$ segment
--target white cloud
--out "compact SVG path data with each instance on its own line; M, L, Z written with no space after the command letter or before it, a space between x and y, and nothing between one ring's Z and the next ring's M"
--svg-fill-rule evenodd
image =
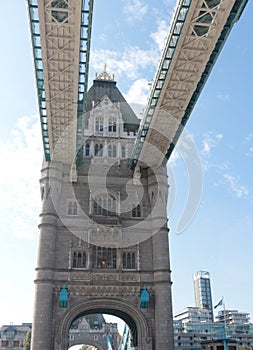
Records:
M231 95L227 94L218 93L217 96L218 100L223 101L221 102L226 102L230 101L230 96Z
M158 28L156 32L151 33L150 36L154 41L155 43L158 47L161 52L164 47L166 38L166 37L168 33L168 29L169 25L167 24L165 20L161 20L158 24Z
M3 218L1 221L1 231L6 233L15 235L17 237L28 238L30 239L35 237L38 218L40 200L39 189L39 178L42 159L41 140L39 117L37 115L30 117L23 117L19 119L14 130L12 132L12 138L5 143L0 144L0 156L2 164L2 170L0 173L0 179L1 185L0 189L1 203L1 211Z
M166 5L172 7L170 6L175 6L175 0L163 0L163 3Z
M250 147L249 148L247 152L246 153L247 158L248 157L252 157L253 155L253 146L252 146Z
M245 143L247 144L248 148L247 153L246 151L246 156L250 156L249 157L253 156L253 145L248 146L248 144L252 144L253 137L253 133L251 133L247 135L245 139Z
M144 17L148 10L148 6L146 5L144 1L140 0L126 0L128 1L124 1L124 6L123 11L126 15L129 22L140 21Z
M246 141L249 142L253 140L253 133L251 133L246 136Z
M248 196L249 192L249 190L244 186L239 183L239 178L234 176L230 174L223 174L224 178L229 185L234 194L239 198L246 197Z
M140 72L149 66L156 66L159 58L159 54L152 48L148 51L142 50L138 47L130 47L132 46L126 48L124 52L120 52L109 50L93 50L92 54L93 69L99 72L105 61L108 67L108 72L116 74L116 79L122 75L132 80L134 80L140 77Z
M128 103L136 103L143 105L143 108L147 103L147 98L149 93L150 87L148 81L145 79L138 79L132 84L129 90L124 96L126 99Z
M131 106L138 118L142 118L142 114L147 104L147 101L150 89L149 82L145 79L138 79L131 85L129 90L128 91L124 96L126 100Z
M100 40L104 42L105 41L108 39L108 36L104 33L100 35L99 38Z
M219 142L223 139L223 135L220 133L214 134L213 132L209 132L209 133L204 134L202 142L203 147L201 152L203 156L208 156L208 158L211 154L212 149L216 147Z

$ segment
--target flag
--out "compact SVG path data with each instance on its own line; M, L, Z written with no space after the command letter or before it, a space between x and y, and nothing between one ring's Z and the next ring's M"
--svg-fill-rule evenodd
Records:
M217 308L217 307L222 305L223 303L223 297L218 303L218 304L214 306L214 309Z

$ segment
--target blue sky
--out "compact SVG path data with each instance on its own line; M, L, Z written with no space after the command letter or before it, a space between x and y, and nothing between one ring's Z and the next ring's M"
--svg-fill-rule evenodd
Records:
M175 312L194 304L192 273L202 269L210 271L214 304L224 295L227 308L253 313L252 290L253 202L253 121L251 113L253 72L253 55L252 38L253 4L250 0L240 20L234 27L187 124L186 130L193 140L202 165L203 188L199 207L192 221L182 233L178 234L177 229L191 183L184 161L176 152L169 165L174 183L171 193L175 196L173 210L169 213L171 265L173 284L173 303ZM0 260L1 278L0 301L0 324L31 322L32 318L34 269L36 265L37 239L37 227L40 201L39 190L39 179L42 157L41 140L37 107L28 21L25 1L3 2L0 14L1 51L0 62L1 72L0 95L1 127L0 131L1 181L0 192L1 198L0 243L1 249ZM147 1L141 0L95 0L92 42L90 84L96 72L101 72L106 61L110 73L114 73L120 89L129 103L146 104L150 82L154 75L176 0Z

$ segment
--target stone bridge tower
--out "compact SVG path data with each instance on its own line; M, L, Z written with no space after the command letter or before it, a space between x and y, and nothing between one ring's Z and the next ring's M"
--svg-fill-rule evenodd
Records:
M117 87L113 76L105 71L97 76L87 95L86 113L82 117L82 125L78 131L82 136L82 145L79 151L77 162L73 161L72 167L63 163L52 160L43 164L40 181L42 206L39 226L40 232L35 284L36 286L32 341L32 350L67 350L69 346L69 330L74 321L83 316L101 313L111 314L119 317L127 323L131 331L133 347L140 350L162 350L173 349L173 332L167 219L166 210L168 187L166 169L162 167L148 168L144 166L134 173L128 166L128 160L139 125L139 121Z

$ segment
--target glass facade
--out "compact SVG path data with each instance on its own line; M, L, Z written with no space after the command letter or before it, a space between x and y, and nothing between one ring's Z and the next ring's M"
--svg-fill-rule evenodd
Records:
M209 310L210 316L210 321L213 321L213 310L212 299L211 290L210 275L208 272L204 271L200 271L196 273L193 275L194 285L195 303L197 307L202 308Z

